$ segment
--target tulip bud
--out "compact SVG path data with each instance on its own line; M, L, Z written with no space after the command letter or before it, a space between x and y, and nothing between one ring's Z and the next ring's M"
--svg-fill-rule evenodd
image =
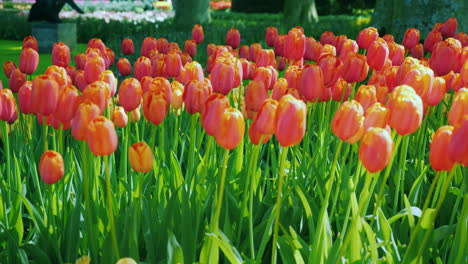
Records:
M400 45L396 43L390 43L389 46L389 57L392 62L392 66L398 66L402 64L405 58L405 50L404 46Z
M245 96L245 100L246 110L249 118L253 118L258 111L264 100L268 98L268 91L265 86L263 82L259 80L252 80L246 87Z
M159 125L163 121L166 116L169 109L169 105L170 103L166 101L165 96L161 91L147 91L143 96L143 114L147 120L151 122L155 125Z
M22 73L20 69L17 68L13 70L12 71L9 77L9 88L10 88L12 92L18 92L19 88L26 82L26 74Z
M414 47L419 41L420 37L420 33L418 29L414 28L411 28L406 31L403 39L402 44L406 49L410 49Z
M125 127L127 125L128 121L128 116L123 107L119 106L113 109L112 115L112 119L115 125L121 128Z
M414 47L410 49L410 53L412 57L419 59L421 59L424 55L424 49L422 44L421 43L417 43Z
M430 32L429 32L424 42L424 49L432 53L434 46L443 39L441 33L438 31L432 31Z
M362 105L364 113L371 106L375 104L377 101L376 93L376 89L375 86L371 85L360 85L357 91L354 99Z
M38 43L36 38L32 36L28 36L23 39L23 40L22 48L23 50L27 48L31 48L37 52L38 52Z
M348 100L352 88L350 84L347 83L344 79L340 77L336 82L329 87L331 90L332 94L331 96L334 101L340 102Z
M262 49L262 47L260 43L252 43L249 49L250 60L254 62L256 62L259 54Z
M152 68L150 59L146 58L148 57L140 56L134 64L134 74L135 78L139 81L145 76L151 76L152 74Z
M86 54L84 53L79 53L74 56L75 65L78 71L79 70L84 70L84 68L86 61Z
M239 49L239 57L242 58L249 60L250 58L250 47L246 45L241 45Z
M279 34L278 33L278 29L275 27L267 27L265 33L265 39L266 43L269 47L273 47L275 43L276 39L277 38Z
M448 152L448 147L452 137L453 131L453 126L442 126L433 134L432 139L431 146L430 144L429 160L432 167L435 171L449 171L453 169L454 161L449 157Z
M78 70L75 76L75 78L74 83L77 88L81 91L82 91L86 88L87 84L84 75L84 71L82 70Z
M117 67L119 71L119 72L122 76L126 76L131 74L132 68L132 67L128 59L124 58L120 58L117 63Z
M99 75L106 70L105 63L104 59L100 57L95 57L91 58L88 58L84 66L84 76L87 83L88 84L92 83L98 80L99 79Z
M57 82L47 75L40 75L33 80L32 85L32 93L31 97L32 99L31 103L35 113L38 113L42 115L47 116L53 113L56 109L57 103L58 103L59 89Z
M386 42L379 40L375 40L377 41L372 42L368 48L367 55L367 62L371 68L377 71L381 70L383 67L386 61L389 56L389 51L388 46Z
M348 53L348 56L344 60L343 73L342 77L349 83L360 82L366 79L368 73L369 67L366 61L366 56L355 53Z
M325 87L328 87L333 84L341 77L343 68L343 64L341 60L335 56L331 55L326 55L328 56L321 57L318 62L318 64L322 71L323 75L323 80Z
M309 64L304 67L301 74L298 84L298 89L307 101L311 102L315 102L323 95L325 87L323 81L323 76L321 68L317 65Z
M15 63L11 61L6 61L3 65L3 67L4 73L7 79L10 79L10 76L14 69L15 70L17 68Z
M121 45L122 53L125 55L131 55L133 54L135 50L134 45L132 39L128 38L124 38L122 41Z
M218 130L221 119L225 109L230 108L229 99L223 95L218 93L212 93L206 100L204 104L203 111L201 115L201 119L202 125L206 133L211 136L215 136Z
M70 49L65 43L61 42L58 42L53 45L52 52L52 64L57 66L64 67L64 68L68 66L70 62Z
M18 92L18 104L20 109L23 114L28 114L33 113L33 110L31 102L32 85L32 81L26 81L20 88Z
M202 43L204 39L204 34L203 27L201 25L197 24L193 26L192 33L192 39L198 44Z
M299 144L303 138L305 134L306 122L306 116L307 108L304 102L295 98L289 94L282 97L279 102L276 114L275 127L275 135L281 146L285 147Z
M145 142L141 141L139 142L134 144L129 148L129 152L128 155L130 164L133 170L139 172L144 172L142 173L148 172L152 169L153 161L153 154L150 147L145 143Z
M389 114L389 110L384 106L380 103L375 103L365 111L364 127L364 131L367 131L369 128L374 127L386 128L388 121Z
M64 173L64 162L62 157L60 153L53 151L49 150L42 154L39 164L39 174L43 181L47 184L53 184L59 181L63 177Z
M440 103L444 97L448 89L445 79L441 77L435 77L434 80L432 89L430 93L426 94L425 100L429 105L434 106Z
M343 44L340 51L340 59L342 60L346 59L349 53L358 53L359 49L359 47L356 41L349 39L343 43Z
M284 56L285 45L285 41L287 37L287 35L281 34L280 36L279 34L275 42L274 47L274 51L277 56Z
M451 17L445 21L440 29L440 31L443 37L446 38L453 37L456 33L458 25L457 19L455 17Z
M230 150L234 148L239 145L243 138L245 131L245 126L244 119L241 112L235 108L230 107L225 109L224 109L223 113L220 118L219 127L215 135L216 142L222 147Z
M194 57L197 51L197 46L195 41L193 40L186 40L184 44L184 51L188 53L192 58Z
M162 37L157 40L157 48L160 53L162 53L167 54L169 50L169 43L167 39L163 37Z
M158 48L157 41L155 38L151 37L147 37L143 40L140 52L140 56L150 57L149 55L150 51Z
M72 136L77 140L85 140L88 133L88 126L91 120L99 116L100 111L99 107L92 102L88 100L83 100L78 106L71 123Z
M92 153L97 156L107 156L112 154L116 149L118 144L118 140L114 124L104 116L98 116L91 121L88 126L88 131L87 140L89 148Z
M120 88L118 92L120 105L128 112L132 111L138 107L140 105L142 97L142 89L140 84L138 80L134 78L127 78L121 83Z
M379 35L379 34L376 28L372 27L369 27L360 31L357 38L357 42L359 46L359 48L365 49L369 49L368 48L372 42L378 39Z
M213 92L210 86L204 84L204 83L197 80L191 80L186 84L183 97L184 102L188 113L193 114L199 112L200 114L203 110L204 104L209 95Z
M446 75L448 73L452 70L456 70L459 58L461 54L461 48L462 50L461 44L458 40L451 38L439 42L434 46L432 54L429 63L430 67L434 70L434 73L438 76Z
M175 77L179 75L181 71L182 67L182 65L181 58L179 54L173 51L167 54L165 58L166 71L166 75L169 77Z
M109 85L110 95L111 99L115 95L117 88L117 83L118 83L117 79L114 75L112 71L108 70L107 70L102 73L101 73L99 77L99 81L102 81L108 84Z
M240 33L237 29L233 28L231 28L228 32L227 30L226 39L226 44L230 46L234 49L235 49L239 46L240 42Z
M467 141L468 135L468 117L466 114L464 118L460 123L458 123L455 127L447 149L448 155L451 160L459 163L464 166L468 166L468 139Z
M343 141L347 141L348 143L353 144L358 141L361 137L364 131L363 127L364 119L364 114L362 106L356 101L352 100L353 101L347 101L340 105L332 120L331 127L334 134Z
M17 107L15 98L12 93L12 91L8 89L1 89L0 92L0 120L12 123L16 120L17 116Z
M251 138L257 134L262 135L272 135L275 131L275 122L277 111L278 101L271 99L266 99L262 104L259 109L258 113L255 117L251 125L250 130L255 130L256 133L249 134L252 142L257 145L260 138L255 138L254 140ZM261 143L265 144L264 143L270 138L266 136L267 140Z
M464 116L468 115L468 89L464 88L461 88L455 95L449 112L448 119L449 122L452 126L457 127L461 124L466 117Z
M101 114L104 113L105 109L109 103L110 99L110 89L108 84L102 81L97 81L93 83L88 85L83 91L82 97L91 101L97 105L100 108Z
M22 50L20 57L19 65L19 69L24 73L30 75L34 73L37 68L39 61L39 54L34 49L30 48L27 48Z
M411 87L406 85L402 85L397 87L393 90L387 103L387 106L390 112L389 115L389 125L396 130L398 134L403 135L411 134L416 131L419 127L422 121L423 111L423 104L421 99Z
M384 169L390 161L392 156L393 148L393 142L390 135L387 130L377 127L373 127L366 131L363 136L360 144L358 154L359 154L359 158L365 168L371 173L375 173Z
M287 36L285 40L284 49L284 56L295 61L297 60L301 60L303 58L305 50L305 42L306 38L303 32L296 28L294 28L289 31Z
M271 66L276 67L276 63L274 51L270 49L266 50L267 49L263 49L259 51L256 61L257 67L262 67Z
M66 123L71 121L75 114L75 112L78 106L79 99L79 95L78 91L75 87L71 85L67 85L60 89L58 98L57 107L54 113L54 117L61 123Z
M128 117L130 122L134 123L139 121L141 117L140 109L139 107L137 108L132 111L128 112Z

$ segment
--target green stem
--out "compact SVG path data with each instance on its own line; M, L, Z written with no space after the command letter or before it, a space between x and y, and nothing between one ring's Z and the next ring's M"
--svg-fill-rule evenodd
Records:
M338 197L339 192L340 194L341 177L341 173L340 173L337 178L337 183L336 190L334 193L333 199L331 212L330 217L330 224L332 221L335 213ZM346 161L348 157L348 155L350 151L351 145L347 144L346 150L342 160L345 165L346 163ZM334 158L337 159L337 157ZM336 161L335 162L336 164Z
M406 157L407 155L409 139L409 136L406 136L403 141L402 150L401 154L400 155L400 160L399 160L397 176L396 181L396 186L394 195L393 214L394 216L396 212L398 206L400 187L402 184L404 187L405 168L404 170Z
M188 184L191 185L191 183L193 171L195 153L196 137L196 132L195 128L196 124L196 114L192 114L191 120L191 124L190 133L188 136L190 137L190 144L188 156L187 173L188 171L187 179Z
M60 123L58 133L58 152L64 154L63 149L63 123Z
M0 121L2 124L1 123L2 129L2 137L4 144L4 150L6 158L6 174L8 187L11 188L11 162L10 151L9 140L8 129L8 125L6 121ZM9 228L9 224L8 215L6 212L6 205L10 203L11 199L12 198L7 195L3 195L4 198L2 199L5 204L3 207L5 211L5 215L6 227ZM6 188L2 188L1 192L3 194L7 193L6 190ZM3 181L3 179L0 179L0 181L4 182ZM7 194L11 194L11 192L10 192Z
M250 172L250 182L249 203L249 237L251 256L252 259L255 259L255 248L253 230L253 205L255 186L254 187L255 177L256 175L254 170L256 167L261 146L260 143L255 149L253 165L251 169L249 170ZM262 142L262 138L263 136L262 135L259 142Z
M273 264L277 263L277 239L279 228L279 221L280 217L282 196L282 187L284 179L284 168L286 160L288 149L288 147L283 147L282 151L281 156L278 180L279 180L278 185L278 190L277 199L275 207L275 218L273 234L272 252L271 263Z
M97 257L98 255L96 241L94 237L94 225L92 217L91 199L90 186L89 176L88 171L89 167L88 165L89 157L89 153L87 150L87 142L82 140L82 157L83 161L82 172L84 189L85 203L85 217L87 226L87 230L88 242L92 257Z
M108 211L109 223L111 235L112 244L114 252L115 255L118 260L119 258L119 253L116 235L115 228L114 220L113 205L112 191L111 186L109 168L109 164L108 155L104 156L105 170L106 181L107 195Z
M139 132L138 122L134 122L135 131L136 141L138 142L140 141L140 137Z
M43 131L43 141L44 151L45 153L48 149L48 142L47 138L48 128L46 121L46 117L44 115L42 118L43 125L42 123Z

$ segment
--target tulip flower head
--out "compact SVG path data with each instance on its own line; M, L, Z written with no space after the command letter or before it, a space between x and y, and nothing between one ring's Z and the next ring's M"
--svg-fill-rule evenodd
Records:
M302 100L296 99L293 95L287 94L280 99L277 110L276 114L275 125L275 135L281 146L285 147L299 144L302 140L305 134L306 122L306 115L307 109L305 104Z
M245 132L245 124L243 116L241 112L237 108L227 107L223 112L220 118L219 127L215 135L216 142L222 147L226 149L232 150L241 143Z
M448 147L452 137L453 131L453 126L442 126L436 131L432 137L432 141L430 146L429 159L430 163L432 167L435 171L449 171L453 168L454 162L448 155Z
M92 153L97 156L107 156L112 154L116 149L118 144L118 140L117 135L115 129L114 123L103 116L98 116L92 120L89 124L87 129L88 131L87 140L89 148Z
M49 150L42 154L39 164L39 172L40 176L45 183L50 185L55 183L59 181L63 177L64 173L64 162L62 157L60 153L53 151Z
M144 173L149 171L152 169L153 159L153 154L150 147L145 143L145 142L141 141L139 142L134 144L129 148L129 152L128 155L130 164L133 170Z
M24 73L30 75L35 72L39 62L39 55L36 50L35 50L31 48L25 48L27 49L23 49L20 56L19 67L19 68L23 74Z
M361 141L358 152L359 158L363 165L369 172L374 173L378 172L384 169L390 161L392 156L393 148L393 142L390 135L388 131L382 128L377 127L373 127L368 130L364 134Z

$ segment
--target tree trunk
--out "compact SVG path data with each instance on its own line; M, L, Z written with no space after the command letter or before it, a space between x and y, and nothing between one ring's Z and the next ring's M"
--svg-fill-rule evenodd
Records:
M307 25L308 24L317 23L319 19L316 7L315 0L285 0L284 10L284 14L285 22L301 26Z
M284 4L284 0L232 0L232 6L231 11L237 12L254 13L279 13L283 11Z
M210 9L210 0L177 0L172 2L175 6L175 15L173 23L177 26L189 28L196 24L202 24L209 23L211 19L209 11Z
M421 31L421 38L425 38L428 32L431 30L435 23L441 22L442 23L450 17L456 17L458 21L458 32L462 31L465 32L468 30L468 1L464 0L440 0L436 1L420 0L377 0L375 11L372 19L372 23L379 31L380 35L386 34L390 34L394 35L395 39L400 41L403 37L406 30L413 27Z

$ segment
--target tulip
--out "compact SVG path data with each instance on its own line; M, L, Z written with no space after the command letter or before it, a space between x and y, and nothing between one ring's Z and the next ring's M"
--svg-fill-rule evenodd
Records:
M460 41L463 47L467 47L468 45L468 34L467 34L464 32L460 32L458 33L453 37L456 39Z
M348 56L344 60L343 73L342 77L349 83L360 82L366 79L368 73L369 67L366 61L366 56L355 53L348 53Z
M419 43L417 43L414 47L410 49L410 53L412 57L419 59L421 59L424 55L424 51L423 44Z
M108 48L106 48L106 52L107 56L109 59L109 67L107 67L107 69L111 66L115 64L115 60L116 58L115 53L112 49Z
M84 68L86 61L86 54L84 53L79 53L74 56L75 65L78 70L84 70Z
M260 43L254 43L250 45L249 50L250 60L254 62L257 62L257 59L259 54L262 49L262 47Z
M468 166L468 139L467 141L468 135L468 117L466 114L464 118L460 123L458 123L455 127L447 149L448 155L450 159L465 166Z
M7 79L9 79L12 72L17 68L15 63L11 61L6 61L3 65L3 67L4 73Z
M18 92L18 105L20 109L23 114L28 114L33 113L33 110L31 102L32 82L30 81L26 81L20 88ZM1 88L0 91L2 90Z
M247 45L241 45L239 49L239 57L241 58L248 59L246 60L250 59L250 47Z
M289 66L286 71L284 77L287 81L288 88L296 88L296 90L299 86L299 82L302 71L302 69L297 66Z
M354 99L362 105L364 113L371 106L377 102L376 91L376 90L375 86L371 85L360 85L357 91Z
M289 31L284 44L284 56L294 61L302 59L304 55L305 49L305 42L306 38L303 32L296 28L294 28Z
M460 70L460 75L461 81L465 87L468 87L468 58L462 66Z
M259 80L252 80L246 87L245 96L245 100L246 110L249 118L253 118L258 111L264 100L268 98L268 91L263 82Z
M451 141L452 136L453 132L453 126L442 126L433 134L432 139L431 146L430 144L429 160L432 167L435 171L449 171L453 169L454 161L449 157L448 152L448 147Z
M98 80L99 79L99 75L106 70L105 63L104 59L100 57L96 57L92 58L88 58L84 66L84 76L87 83L88 84L92 83Z
M445 79L441 77L435 77L433 83L432 89L430 93L426 94L425 99L425 100L430 106L434 106L440 103L444 97L448 89Z
M336 48L333 46L329 44L325 44L320 50L318 57L316 57L316 61L318 62L319 61L324 57L331 55L332 56L336 56Z
M449 122L452 126L457 127L461 124L468 114L468 89L466 88L461 88L455 95L449 112L448 119Z
M442 34L438 31L434 31L434 30L430 32L429 32L424 42L424 49L432 53L434 47L438 42L442 41Z
M133 54L135 50L134 45L132 39L128 38L124 38L121 43L122 54L123 53L125 55L131 55Z
M145 76L151 76L152 74L152 68L150 59L149 59L146 57L142 56L138 58L134 64L134 74L135 78L139 81Z
M145 142L141 141L134 144L129 148L129 152L128 155L130 164L133 170L137 172L144 172L142 173L148 172L152 169L153 161L153 154L150 147L145 143Z
M321 34L320 41L322 45L326 45L327 44L335 46L336 40L336 38L333 32L327 31L326 31Z
M55 111L53 115L59 122L64 123L70 122L74 116L76 109L77 109L79 100L80 100L78 91L75 87L71 85L67 85L62 88L59 92L57 106Z
M157 48L160 53L162 53L167 54L169 50L169 43L167 39L163 37L162 37L157 40Z
M32 36L28 36L23 39L22 48L23 50L27 48L31 48L37 52L38 52L38 43L36 38Z
M288 82L287 80L283 78L279 78L275 84L274 83L272 94L272 99L279 101L281 98L282 97L285 95L288 88Z
M393 142L390 135L387 130L377 127L373 127L366 131L363 136L358 150L359 158L365 168L371 173L375 173L384 169L390 161L392 156L393 148Z
M99 116L100 111L99 107L92 102L88 100L84 100L79 104L72 120L71 126L72 136L77 140L85 140L88 133L88 126L91 120Z
M171 95L172 93L171 104L172 108L176 109L176 110L181 108L183 103L183 99L184 87L182 84L177 81L173 81L171 84Z
M389 51L387 43L383 41L377 40L371 43L368 48L367 55L367 62L371 68L377 71L381 70L383 67L386 61L389 56Z
M72 80L72 84L74 81L76 76L77 70L72 66L70 65L65 68L67 74L70 78Z
M396 43L390 43L389 46L389 57L392 62L392 66L400 66L403 62L405 58L405 50L404 46L400 45Z
M27 48L22 50L20 57L19 65L19 69L24 73L30 75L34 73L38 65L39 61L39 54L34 49L30 48Z
M130 122L134 123L139 121L141 117L140 109L139 107L137 108L132 111L128 112L128 117Z
M128 116L123 107L119 106L113 109L112 115L112 119L115 125L121 128L125 127L127 125L128 121Z
M182 67L182 63L181 58L179 54L173 51L172 51L167 54L165 58L166 72L166 76L171 77L175 77L179 75L181 71Z
M275 42L274 47L274 51L277 56L284 56L285 48L285 43L287 36L288 35L281 34L280 36L279 34Z
M384 106L380 103L375 103L365 111L364 127L364 131L366 131L372 127L375 127L386 128L388 121L389 114L389 110Z
M97 105L100 109L100 114L104 113L105 109L109 103L110 99L110 90L109 85L105 82L101 81L97 81L93 83L88 85L83 91L82 97L91 101Z
M202 43L204 39L204 34L203 27L201 25L197 24L193 26L192 33L192 39L198 44Z
M68 75L66 70L62 67L54 65L51 65L46 69L45 74L49 76L56 81L59 86L59 88L61 88L66 85L70 85L72 84L72 80L71 79Z
M197 45L195 41L193 40L186 40L184 44L184 51L188 53L192 58L194 57L197 51Z
M234 148L239 145L243 138L245 131L245 126L244 119L241 112L235 108L229 107L224 109L223 113L220 118L219 127L215 135L216 142L222 147L226 149L230 150Z
M120 105L128 112L132 111L138 107L140 105L142 97L142 89L140 84L137 79L133 78L129 78L125 79L121 84L118 92Z
M311 102L315 102L323 95L325 87L323 81L323 76L321 68L317 65L310 64L305 66L301 73L298 83L298 89L307 101Z
M157 40L155 38L151 37L147 37L143 40L140 52L140 56L150 57L149 55L150 51L158 48Z
M217 46L215 44L211 43L207 45L207 51L206 49L207 55L209 57L215 53L217 48Z
M209 95L212 93L211 87L197 80L191 80L186 84L183 96L183 98L187 112L191 114L197 113L201 113L203 110L204 104Z
M252 65L247 59L243 58L242 58L238 61L240 61L242 65L243 79L244 80L250 79L250 77L252 69Z
M225 109L230 108L229 99L223 95L218 93L213 93L209 95L204 104L203 110L201 116L201 122L204 129L207 134L211 136L215 136L218 130L221 119Z
M257 67L262 67L271 66L276 67L276 63L274 51L270 49L266 50L267 49L263 49L259 51L256 61Z
M258 67L255 72L253 77L252 80L257 80L263 82L265 89L270 89L270 87L273 88L273 84L277 81L275 79L274 81L273 71L270 69L266 67Z
M264 100L259 108L258 113L255 117L252 123L251 128L257 131L263 135L272 135L275 131L275 127L276 123L275 123L277 112L278 105L278 101L269 98Z
M70 62L70 49L65 43L61 42L58 42L53 45L52 52L52 64L57 66L64 67L64 68L68 66Z
M461 48L462 50L461 43L457 40L452 38L448 38L447 40L441 41L434 46L432 54L429 63L430 67L434 70L434 73L438 76L446 75L448 73L452 70L456 70L459 58L461 54Z
M411 87L406 85L402 85L397 87L393 90L387 103L387 107L390 111L389 116L389 125L396 130L398 134L403 135L411 134L417 130L421 124L422 120L423 112L423 104L421 99Z
M362 106L356 101L352 100L353 101L347 101L340 105L332 120L331 127L334 134L341 140L346 141L351 144L353 144L358 141L361 137L363 133L364 113Z
M40 75L33 80L32 85L31 103L35 113L38 113L44 116L47 116L51 114L55 111L58 102L59 92L59 87L56 81L51 77L47 75Z
M453 17L451 17L445 21L440 29L440 31L443 37L446 38L453 37L456 33L458 25L457 19Z
M323 75L323 80L325 87L327 87L333 84L340 78L342 74L343 64L341 60L335 56L331 55L326 55L328 56L321 57L318 62L318 64L322 71Z
M233 28L232 28L226 32L226 44L230 46L234 49L235 49L239 46L240 42L240 33L237 29Z
M147 91L151 90L152 82L154 79L150 76L144 76L140 82L142 88L142 92L145 93ZM165 79L164 77L163 79Z
M296 145L300 143L303 138L305 134L306 122L306 116L307 108L304 102L293 97L293 96L289 94L282 97L279 102L276 114L275 125L275 135L281 146L286 147Z
M406 74L400 84L405 84L411 86L421 98L426 99L426 96L430 95L433 87L434 75L433 71L429 68L421 66L417 66L419 67L413 69L406 73Z
M97 156L107 156L112 154L117 148L118 140L114 124L104 116L98 116L89 123L87 131L88 131L87 140L89 148L92 153Z
M414 28L411 28L406 31L403 39L402 44L406 49L410 49L414 47L419 41L420 37L420 33L418 29Z
M347 83L344 79L340 77L336 82L329 87L330 88L332 93L331 96L332 100L339 102L346 101L348 98L351 92L351 85Z
M372 27L369 27L360 31L357 38L357 42L359 46L359 48L364 49L368 49L368 48L372 42L378 39L379 35L379 34L376 28Z
M152 60L152 77L166 77L166 58L165 60L166 55L162 54L159 54L157 57Z
M87 83L84 76L84 71L82 70L78 70L75 76L75 78L74 83L77 88L81 91L83 91L87 85Z
M278 30L276 27L267 27L265 33L265 39L266 43L269 47L273 47L278 36L279 35Z
M231 64L228 60L223 60L223 61L216 63L212 70L211 75L211 82L213 86L214 91L220 93L224 95L228 94L235 86L234 84L235 66Z
M384 42L387 42L387 44L394 42L395 42L394 37L394 36L390 34L387 34L383 36L382 39L386 41Z
M1 89L0 92L0 119L1 121L5 121L11 124L12 123L16 120L17 116L17 107L15 98L13 95L11 90L7 89Z
M346 59L349 53L358 53L359 49L359 47L356 41L349 39L343 43L343 44L340 51L340 59L342 60Z
M59 181L63 177L64 173L64 162L62 157L60 153L53 151L49 150L44 152L40 159L39 166L39 173L42 180L47 184L53 184Z
M109 85L110 97L113 98L117 90L117 83L118 83L117 79L114 75L112 71L108 70L107 70L100 74L100 75L98 80L106 83Z
M9 88L10 88L12 92L18 92L19 88L26 82L26 74L22 73L20 69L17 68L17 69L12 70L12 71L9 77Z

